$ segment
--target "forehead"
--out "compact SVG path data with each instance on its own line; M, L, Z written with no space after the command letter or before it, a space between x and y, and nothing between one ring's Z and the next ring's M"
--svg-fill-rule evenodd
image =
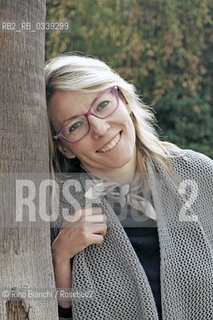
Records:
M54 126L58 127L58 126L63 124L67 119L86 112L89 108L94 99L96 98L99 93L95 92L91 93L84 93L77 91L57 91L52 97L49 102L48 105L48 115Z

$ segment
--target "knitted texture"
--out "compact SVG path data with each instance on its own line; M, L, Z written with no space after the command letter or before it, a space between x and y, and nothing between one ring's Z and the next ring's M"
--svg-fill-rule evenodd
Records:
M161 294L163 319L168 320L174 319L181 320L211 320L213 313L213 206L212 202L213 188L213 161L202 154L189 150L181 150L172 152L180 157L171 159L172 166L180 181L180 187L176 185L167 173L165 169L156 162L157 174L153 169L151 164L147 161L148 174L152 195L153 205L157 215L157 224L160 244L161 264ZM101 245L90 245L74 257L72 275L72 291L86 293L81 297L72 299L73 320L83 319L114 320L121 319L125 320L158 319L157 310L152 292L144 270L123 228L107 200L103 197L100 201L100 205L107 216L107 232L104 241ZM91 201L86 202L83 192L76 202L72 203L70 213ZM52 230L53 239L57 234L63 217L61 215ZM83 174L80 178L82 186L86 185ZM88 291L93 294L88 296Z

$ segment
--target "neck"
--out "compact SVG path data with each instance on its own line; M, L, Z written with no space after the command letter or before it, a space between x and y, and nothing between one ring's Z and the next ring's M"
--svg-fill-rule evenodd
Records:
M126 184L130 184L131 183L133 179L135 174L135 170L131 172L129 171L119 172L111 172L101 173L97 173L94 175L102 180L107 181L109 181L116 182L122 185Z

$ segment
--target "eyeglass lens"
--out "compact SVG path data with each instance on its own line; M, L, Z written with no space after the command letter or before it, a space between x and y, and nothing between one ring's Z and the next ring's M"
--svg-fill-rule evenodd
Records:
M109 116L115 110L117 106L117 102L115 94L111 91L105 93L96 100L91 109L92 114L97 117L103 119ZM67 125L63 128L62 133L63 136L73 142L74 142L82 138L89 130L89 125L86 116L82 115L82 116L77 117L67 123Z

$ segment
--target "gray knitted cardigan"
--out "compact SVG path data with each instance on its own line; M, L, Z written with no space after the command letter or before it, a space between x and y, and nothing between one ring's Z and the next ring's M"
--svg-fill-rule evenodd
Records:
M153 205L157 215L157 225L160 245L161 267L161 288L162 314L163 320L199 320L203 319L208 320L213 319L213 161L202 154L189 150L180 150L173 153L181 157L171 159L172 166L181 181L179 189L169 176L164 168L155 162L158 174L156 174L151 165L147 163L149 180L153 199ZM104 212L108 218L107 224L108 228L104 241L101 245L91 245L79 253L74 257L72 273L72 311L74 320L137 320L146 319L157 320L158 316L154 298L145 272L123 228L107 200L103 197L100 202ZM79 197L76 205L72 203L71 213L81 205L85 205L84 191L79 193L83 196ZM53 237L57 235L60 217L52 231ZM84 186L84 177L79 179ZM184 190L188 191L188 195L184 195Z

